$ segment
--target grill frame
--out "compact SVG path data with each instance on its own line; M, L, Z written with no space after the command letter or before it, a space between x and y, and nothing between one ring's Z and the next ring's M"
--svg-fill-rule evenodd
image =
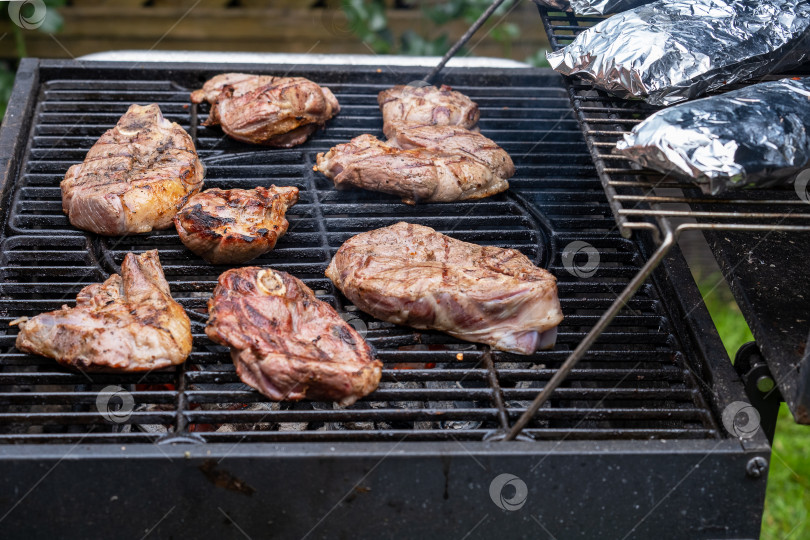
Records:
M684 494L706 483L731 494L723 514L729 536L755 536L764 499L765 478L748 479L744 472L752 457L768 458L769 447L762 433L742 442L718 432L716 438L672 440L551 440L500 442L447 440L440 442L397 440L386 442L289 442L199 443L192 434L162 442L173 444L87 444L82 440L56 444L26 444L0 445L0 468L6 473L0 484L8 488L30 484L51 466L61 472L46 480L36 493L63 489L67 485L87 488L88 498L81 502L82 508L96 508L121 490L93 487L97 469L123 478L132 495L147 494L166 508L181 499L178 513L192 520L199 519L200 507L187 501L190 489L224 499L227 510L241 515L235 522L264 526L267 498L249 500L203 470L210 459L224 459L234 478L253 478L257 493L273 493L273 478L300 478L301 486L310 486L327 476L328 495L313 502L308 488L293 489L288 500L274 502L273 515L284 521L282 511L293 513L303 505L325 515L338 498L342 516L327 526L327 531L354 530L364 511L412 530L414 512L400 512L395 505L399 493L406 506L417 504L431 526L428 537L443 531L457 532L455 519L460 515L479 518L476 508L492 508L498 513L478 531L526 533L527 522L491 507L486 485L499 472L511 472L529 482L532 504L553 516L567 514L575 502L581 535L605 526L604 516L586 495L595 462L614 489L625 481L634 486L651 482L649 470L661 472L650 487L652 499L659 502L655 516L633 533L641 539L654 532L669 531L665 517L686 509L702 516L707 514L700 501L687 495L669 496L670 479L684 478ZM712 392L707 398L714 415L734 401L745 400L744 391L727 358L682 257L675 250L655 273L652 284L679 339L694 359L693 372ZM91 70L124 73L136 78L150 71L212 73L242 68L254 72L284 72L288 66L192 66L173 64L133 66L115 63L97 63L89 67L76 62L24 60L21 65L6 121L0 134L0 166L5 178L17 178L26 142L18 135L29 131L41 82L59 72L63 78L79 77ZM509 85L540 70L456 70L479 77L488 76ZM30 527L39 509L33 498L9 515L9 524ZM366 479L380 498L350 508L345 499ZM60 501L55 509L66 522L81 525L83 514L70 514L77 507L72 501ZM194 479L189 486L173 485L156 495L156 480L181 474ZM132 521L132 508L112 511L114 526L100 525L99 531L121 531L120 523ZM190 529L201 533L222 530L223 524L206 518L194 523ZM466 492L468 483L480 486L471 492L476 504L471 506L460 497L445 498L447 490ZM697 522L691 525L695 537L707 537L717 531ZM304 519L287 517L291 534L301 534ZM428 484L416 486L402 469L413 468ZM641 239L637 244L645 259L654 251L655 244ZM300 71L334 73L335 66L304 66ZM3 209L10 208L11 182L3 183ZM158 529L160 537L181 530L179 524L165 524ZM548 455L556 464L534 468L531 460ZM560 498L544 486L563 486L571 496ZM369 69L345 67L347 80ZM155 508L135 510L135 516L153 516ZM616 502L633 501L630 487ZM406 78L415 71L402 68L395 73ZM443 480L445 491L435 491L436 479ZM692 475L696 463L702 467L701 476ZM372 536L373 523L360 528ZM669 284L674 281L680 286L677 295Z

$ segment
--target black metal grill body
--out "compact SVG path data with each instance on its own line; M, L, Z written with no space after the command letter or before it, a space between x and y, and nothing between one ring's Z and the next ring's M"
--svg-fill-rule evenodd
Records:
M747 474L752 458L768 458L768 443L761 434L741 442L728 434L719 419L722 409L745 397L680 253L670 256L524 433L535 441L489 442L484 438L511 425L654 247L619 236L560 77L548 70L449 70L442 80L472 97L482 108L481 130L513 155L518 172L508 193L480 201L410 207L385 194L333 190L330 182L312 171L316 153L363 133L382 134L376 95L381 89L419 79L422 73L407 69L338 67L139 65L26 60L22 63L0 138L0 169L3 179L0 324L72 303L79 288L116 272L125 253L157 248L173 293L193 319L194 352L183 368L145 375L84 375L63 371L53 361L16 352L13 328L0 335L0 443L0 505L1 525L46 538L57 522L82 538L89 522L94 536L151 531L159 537L236 534L237 526L253 537L416 536L526 536L589 537L734 538L758 536L766 475ZM165 116L191 132L207 170L206 187L245 188L271 184L299 186L302 201L289 212L290 230L273 251L256 261L296 275L367 333L385 366L380 389L346 410L312 402L272 405L238 381L226 351L204 336L205 304L223 267L211 267L184 249L173 230L120 238L98 238L72 228L61 211L59 183L69 165L81 161L90 145L133 103L159 102ZM353 309L322 274L331 256L348 236L402 220L425 224L463 240L517 248L556 275L565 317L555 350L524 357L495 352L433 332L419 332L376 321ZM188 93L212 75L240 68L245 71L306 76L333 89L342 106L341 114L303 146L288 150L248 147L224 137L218 129L198 126L208 110L188 106ZM527 503L516 512L501 510L489 496L490 480L503 472L516 475L528 485ZM560 252L575 239L597 247L602 261L595 276L580 279L565 269ZM134 413L122 423L107 421L95 402L101 388L120 384L136 400ZM39 519L45 507L52 519Z

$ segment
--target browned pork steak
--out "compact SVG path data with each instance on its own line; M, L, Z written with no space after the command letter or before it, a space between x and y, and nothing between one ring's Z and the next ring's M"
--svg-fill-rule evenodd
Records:
M249 143L289 148L303 143L313 133L339 112L340 108L337 100L330 90L304 78L263 76L238 73L226 73L214 77L206 82L202 89L191 93L191 101L195 103L206 101L212 105L206 125L220 125L226 134L237 140Z
M181 240L189 249L212 264L237 264L246 262L273 249L278 239L286 233L289 224L285 217L286 210L298 201L299 190L295 187L277 187L273 185L269 188L259 187L250 190L238 189L224 190L213 188L193 196L173 219Z
M335 401L348 405L375 390L380 380L382 363L374 359L369 345L330 305L317 299L311 289L294 276L268 268L246 267L227 271L219 277L218 284L209 303L209 321L205 332L214 342L229 346L237 372L242 381L273 400L298 400L305 398Z
M204 173L203 165L198 158L192 139L178 124L165 120L157 104L144 106L132 105L113 128L104 133L89 151L83 163L71 166L61 184L63 208L71 223L78 228L106 235L118 235L149 232L155 229L164 229L170 226L174 215L190 196L202 188Z
M440 155L456 155L476 161L486 166L496 178L507 179L512 177L515 173L515 165L507 152L493 141L477 132L455 126L417 126L404 128L400 127L393 130L388 144L405 150L420 149Z
M391 139L393 130L404 125L414 125L423 126L440 125L457 126L468 129L474 129L480 116L477 104L464 95L444 85L439 88L432 86L423 86L401 85L382 91L378 96L378 103L381 109L384 123L383 132Z
M428 227L401 222L391 226L356 235L343 243L326 270L326 275L356 307L380 319L420 329L436 329L467 341L489 344L496 349L526 355L540 349L553 347L556 337L556 327L563 319L557 293L556 280L549 272L533 265L529 259L518 251L463 242L439 233Z
M508 189L508 179L516 171L508 154L490 139L465 129L449 126L428 126L395 130L393 139L385 143L371 135L363 135L317 155L317 169L335 182L337 189L355 187L397 195L410 205L419 202L447 202L488 197Z
M20 350L49 357L66 366L91 371L112 371L129 372L148 371L182 363L192 351L192 338L190 321L183 308L172 297L160 264L157 249L138 255L127 253L121 266L121 275L113 274L104 283L87 286L78 293L75 307L64 306L59 310L41 314L19 322L20 331L16 339L16 347Z

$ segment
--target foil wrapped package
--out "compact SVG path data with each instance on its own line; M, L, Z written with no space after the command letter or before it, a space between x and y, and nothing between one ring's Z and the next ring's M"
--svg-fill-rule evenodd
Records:
M642 98L653 105L668 105L699 96L707 92L738 81L793 67L810 57L810 2L806 0L660 0L613 16L584 31L569 46L547 55L551 67L565 75L579 75L598 87L625 98Z
M615 152L645 167L695 182L707 193L716 195L728 190L755 187L763 188L792 181L798 173L810 166L810 77L796 80L788 79L758 84L723 94L681 104L656 112L638 125L618 143Z

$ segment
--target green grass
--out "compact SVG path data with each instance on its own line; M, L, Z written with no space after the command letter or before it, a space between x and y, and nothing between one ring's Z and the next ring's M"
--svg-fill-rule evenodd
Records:
M793 540L810 539L810 426L800 426L795 423L785 404L780 408L769 473L766 500L761 532L761 540ZM719 280L724 279L718 273L698 279L698 284L707 306L730 357L733 359L738 347L754 339L728 289L724 284L717 286Z
M781 404L770 465L765 510L762 524L761 539L766 540L797 540L810 538L810 427L796 424L786 406Z
M730 291L726 285L723 277L718 273L698 279L698 287L732 362L739 347L748 342L753 341L753 337Z

